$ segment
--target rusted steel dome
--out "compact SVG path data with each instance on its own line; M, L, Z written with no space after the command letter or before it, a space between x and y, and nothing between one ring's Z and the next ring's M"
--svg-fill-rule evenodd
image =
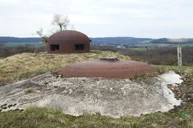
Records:
M83 33L77 31L71 30L66 30L58 32L57 32L52 35L49 37L47 42L48 44L48 52L51 53L80 53L89 52L90 50L90 44L91 40L88 37L88 36Z
M95 61L88 61L76 63L59 70L58 72L57 70L57 74L59 74L66 78L71 77L94 77L113 78L129 78L136 75L141 75L143 74L157 72L157 69L154 67L142 62L132 61L119 61L115 59L106 59L108 60L101 59L103 60Z

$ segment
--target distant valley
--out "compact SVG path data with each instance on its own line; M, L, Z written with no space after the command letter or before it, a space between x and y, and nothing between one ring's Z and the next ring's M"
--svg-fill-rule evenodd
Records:
M105 45L118 47L122 48L139 47L145 47L170 46L182 45L183 46L193 46L193 38L181 38L177 39L163 38L158 39L146 38L125 37L124 37L102 37L98 38L89 38L92 40L91 45L98 45L103 46ZM0 37L0 46L15 46L22 45L43 46L43 43L40 43L40 38L36 37L21 38L17 37Z

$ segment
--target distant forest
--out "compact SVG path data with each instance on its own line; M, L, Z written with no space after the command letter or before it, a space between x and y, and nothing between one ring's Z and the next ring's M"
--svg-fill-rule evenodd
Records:
M40 38L31 38L33 37L25 38L11 37L0 37L0 43L14 42L40 42Z
M143 43L148 42L152 40L151 38L142 38L126 37L106 37L102 38L89 38L92 40L92 44L124 44L139 43ZM0 37L0 43L15 42L40 42L40 38L31 38L33 37L25 38L9 37Z

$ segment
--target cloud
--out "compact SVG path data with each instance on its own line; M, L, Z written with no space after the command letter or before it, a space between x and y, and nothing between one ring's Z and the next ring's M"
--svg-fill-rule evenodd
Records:
M15 36L31 36L31 33L35 32L39 27L44 27L47 31L51 28L50 23L54 13L68 15L70 19L72 24L74 24L75 28L80 31L85 32L90 36L128 36L155 37L155 38L164 36L165 37L190 37L193 32L193 19L192 15L193 9L193 1L191 0L148 0L105 0L101 1L95 0L53 0L0 0L0 6L1 18L0 22L1 28L0 35Z

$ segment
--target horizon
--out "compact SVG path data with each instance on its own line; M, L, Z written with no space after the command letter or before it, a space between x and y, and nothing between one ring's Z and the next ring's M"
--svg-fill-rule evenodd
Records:
M128 37L124 36L113 36L111 37L88 37L91 38L142 38L155 39L164 39L162 38L171 39L193 39L193 37L183 38L185 37L177 38L172 38L164 37L158 38L144 37L136 37L126 36ZM0 38L6 37L7 39L7 37L10 38L42 38L40 37L36 37L38 36L34 37L35 36L27 37L29 36L24 37L10 36L0 36Z

